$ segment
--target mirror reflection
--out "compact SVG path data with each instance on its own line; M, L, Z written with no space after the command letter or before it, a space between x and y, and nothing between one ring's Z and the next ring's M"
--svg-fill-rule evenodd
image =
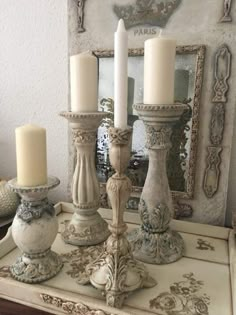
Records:
M175 101L188 103L188 109L182 116L180 120L174 127L172 137L172 147L169 152L167 160L167 170L169 182L171 190L181 195L190 197L193 187L188 186L193 182L192 178L194 174L190 174L193 170L193 153L196 149L192 140L192 130L194 119L196 127L196 118L193 113L198 116L199 102L196 98L196 77L199 76L197 64L199 64L199 47L194 49L182 49L186 46L182 46L177 50L175 72ZM132 106L135 103L142 103L143 99L143 50L135 50L135 53L130 55L128 59L128 123L133 129L131 156L127 174L131 180L136 192L143 187L148 169L148 151L145 146L145 130L143 122L139 118ZM100 109L109 113L109 117L105 119L98 132L96 161L98 178L100 182L105 183L112 174L113 171L109 162L109 142L107 128L114 125L114 99L113 95L114 91L114 60L112 50L106 53L102 52L103 53L95 52L99 59L99 103Z

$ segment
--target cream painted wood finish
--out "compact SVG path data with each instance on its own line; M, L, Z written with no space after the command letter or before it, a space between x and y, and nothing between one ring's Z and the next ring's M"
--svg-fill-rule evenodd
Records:
M167 265L146 265L149 272L158 282L157 287L138 291L128 297L124 307L120 310L106 306L105 300L99 291L90 286L77 285L78 269L73 269L73 265L81 266L86 259L86 254L94 249L74 246L63 242L60 235L64 228L66 220L70 220L73 210L73 204L60 203L56 206L59 222L59 232L52 249L60 254L64 261L64 266L60 273L54 278L39 285L30 285L17 282L8 276L7 269L2 267L12 264L20 253L13 241L10 228L7 235L0 243L0 297L14 301L56 314L65 314L73 310L74 314L119 315L142 315L155 314L168 315L167 307L181 311L183 315L192 314L203 314L226 315L234 315L233 308L235 301L234 285L235 281L235 239L232 229L172 220L171 228L180 232L185 241L186 249L184 257L177 262ZM128 224L130 229L134 228L139 222L139 216L134 213L125 213L125 220ZM108 209L99 209L100 214L109 221L112 215L112 211ZM192 286L190 281L198 281ZM97 252L102 245L97 245ZM186 306L184 311L181 302Z

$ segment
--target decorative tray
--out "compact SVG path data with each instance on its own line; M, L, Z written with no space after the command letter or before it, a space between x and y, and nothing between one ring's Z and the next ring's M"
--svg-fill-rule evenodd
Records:
M38 285L31 285L18 282L10 277L9 266L14 262L19 254L11 235L11 227L6 236L0 243L0 297L56 314L103 315L126 315L130 314L137 315L155 314L160 315L234 315L233 309L235 301L234 285L235 279L234 273L235 259L235 238L233 230L227 228L205 225L173 220L171 224L173 229L178 230L184 239L186 248L184 257L177 262L167 265L146 265L151 275L159 283L154 288L138 290L128 297L123 308L119 310L106 306L104 296L90 285L82 286L77 283L77 279L83 274L86 264L97 257L101 251L103 244L92 247L78 247L63 243L60 235L73 212L73 204L61 202L55 206L59 221L59 231L52 248L61 255L64 265L62 271L55 277ZM139 224L139 214L126 212L125 219L131 229ZM110 209L98 209L105 219L110 220L112 213Z

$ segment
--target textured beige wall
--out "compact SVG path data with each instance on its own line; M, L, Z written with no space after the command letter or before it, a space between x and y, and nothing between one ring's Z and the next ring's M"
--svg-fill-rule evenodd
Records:
M68 99L67 50L67 0L0 0L0 113L0 177L16 177L15 146L15 128L30 121L39 124L47 129L47 141L48 173L57 176L61 179L61 185L51 194L54 201L64 199L66 195L67 177L67 123L58 116L58 112L67 108Z

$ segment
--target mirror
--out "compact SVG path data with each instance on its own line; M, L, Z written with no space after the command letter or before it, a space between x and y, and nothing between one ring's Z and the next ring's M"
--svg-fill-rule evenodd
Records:
M193 198L198 130L201 91L203 76L203 71L205 51L205 46L177 46L175 74L175 101L184 102L188 104L188 109L182 116L180 120L174 127L172 135L172 147L168 153L167 164L167 170L170 187L173 193L173 198ZM143 49L129 49L128 68L128 123L133 129L132 146L131 157L127 173L132 182L133 188L133 195L137 197L141 193L146 177L148 166L148 152L145 146L145 131L143 123L139 118L137 114L132 108L133 103L142 103L143 99ZM99 99L100 109L109 113L109 116L104 121L98 132L96 165L98 177L102 187L103 187L113 171L109 162L109 142L107 128L113 125L113 119L114 103L113 99L114 83L114 51L93 51L99 61ZM137 208L137 198L131 198L128 204L129 208Z

